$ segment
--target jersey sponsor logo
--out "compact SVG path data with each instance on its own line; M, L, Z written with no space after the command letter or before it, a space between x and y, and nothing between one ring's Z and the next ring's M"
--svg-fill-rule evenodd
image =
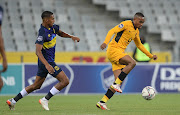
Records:
M121 24L117 27L122 28L125 26L122 24Z
M43 37L42 36L38 36L37 40L40 41L44 40L43 39Z

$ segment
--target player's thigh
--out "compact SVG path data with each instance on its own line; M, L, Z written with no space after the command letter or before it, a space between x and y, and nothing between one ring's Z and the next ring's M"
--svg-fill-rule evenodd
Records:
M56 77L58 81L63 82L69 82L69 79L64 72L65 71L61 71Z
M117 64L119 64L119 60L128 54L124 53L124 50L116 48L109 48L107 51L107 56L110 62Z
M120 59L119 58L119 63L123 65L128 65L130 63L136 63L134 59L128 55L125 55L125 56Z

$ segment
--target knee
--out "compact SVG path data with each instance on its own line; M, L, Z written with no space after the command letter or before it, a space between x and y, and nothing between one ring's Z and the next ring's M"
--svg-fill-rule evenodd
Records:
M69 79L67 78L65 82L66 87L69 83Z
M69 79L67 79L69 78L65 79L63 83L64 87L66 87L69 83Z

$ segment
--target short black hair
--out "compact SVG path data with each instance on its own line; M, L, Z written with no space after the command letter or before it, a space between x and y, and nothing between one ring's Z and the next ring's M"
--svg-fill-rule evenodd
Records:
M53 13L49 11L44 11L41 16L42 19L47 17L51 17L49 16L53 15Z
M137 12L134 16L135 17L145 17L141 12Z

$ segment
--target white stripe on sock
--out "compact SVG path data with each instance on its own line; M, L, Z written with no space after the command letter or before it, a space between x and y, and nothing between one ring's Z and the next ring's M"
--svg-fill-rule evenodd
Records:
M59 90L54 87L50 90L50 91L52 95L55 95L60 92Z
M28 95L27 91L25 89L25 88L20 92L22 96L23 97Z

